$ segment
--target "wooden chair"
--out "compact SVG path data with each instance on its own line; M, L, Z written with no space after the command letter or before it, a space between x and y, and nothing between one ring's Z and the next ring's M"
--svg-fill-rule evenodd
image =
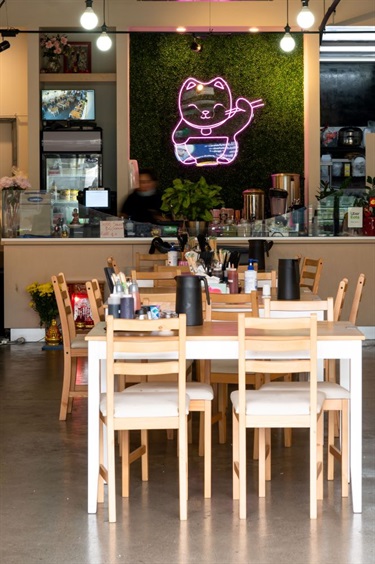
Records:
M270 429L275 427L308 428L310 432L310 519L317 519L317 500L323 498L323 406L325 395L317 390L317 318L315 313L309 318L290 318L276 319L247 317L242 312L238 316L239 360L238 365L239 390L231 393L233 407L233 499L239 499L239 519L245 519L247 510L246 481L246 428L259 428L259 497L265 497L265 480L271 478L271 460ZM246 375L250 372L275 373L296 372L310 372L309 390L299 392L283 393L278 391L246 390ZM280 383L280 387L287 384Z
M99 283L97 279L92 279L91 281L87 281L85 285L90 305L91 315L95 325L101 321L104 321L105 315L103 303L103 299L100 288Z
M101 396L99 416L100 422L100 456L98 498L99 503L104 500L104 483L108 482L108 498L109 522L116 522L115 438L115 431L121 431L120 435L122 455L122 497L129 497L129 485L130 463L141 457L142 481L148 481L148 429L178 429L179 489L180 520L187 520L187 502L188 484L187 461L187 418L190 400L186 392L186 363L185 359L186 341L186 316L182 314L177 318L158 320L134 320L107 318L106 340L107 344L106 385L107 393ZM175 391L155 392L115 392L115 380L119 375L132 374L137 377L150 373L154 374L173 373L177 376L177 385ZM129 444L129 434L130 430L141 430L141 446L130 453ZM107 468L104 463L104 434L107 442ZM131 360L135 355L149 359L147 363ZM172 336L166 338L161 332L172 332ZM164 360L152 361L151 356L162 358ZM136 334L140 332L144 334L141 339Z
M257 272L258 287L260 288L269 282L272 289L277 287L277 274L276 269L268 272ZM247 269L247 265L239 265L238 269L239 277L239 281L244 281L244 274Z
M53 275L51 279L58 308L63 340L64 361L62 393L61 398L59 420L66 420L68 411L70 414L72 410L73 399L79 397L88 397L87 385L78 384L76 381L77 363L77 358L88 358L88 344L84 339L84 335L76 334L73 310L67 284L63 273L59 273L57 276Z
M304 287L310 289L313 294L317 294L319 286L320 279L323 266L323 261L321 258L317 259L305 258L303 260L300 273L300 287Z
M236 384L238 380L238 363L234 360L212 360L210 368L210 380L211 384L216 385L218 391L217 395L218 411L212 418L213 424L218 423L219 437L219 443L225 443L227 439L227 424L228 384ZM258 295L256 291L250 294L221 294L211 293L210 296L211 303L207 310L205 319L209 321L222 320L226 321L237 320L239 308L246 310L249 315L259 316L258 301ZM261 375L253 374L247 374L246 381L247 385L253 385L258 389L262 383Z
M349 322L356 325L358 312L359 307L362 296L363 289L365 285L366 279L365 274L361 273L358 278L354 296L350 312L349 318Z
M323 411L328 412L328 448L327 471L328 480L333 480L334 470L334 457L341 458L341 471L342 497L348 497L348 442L349 438L348 419L348 415L350 394L347 390L330 379L329 381L319 382L317 384L318 391L323 392L326 396L323 407ZM285 391L289 392L297 390L306 391L310 385L306 382L274 382L263 385L263 391ZM343 279L340 283L335 302L336 308L336 314L341 311L347 285L347 279ZM341 417L341 451L335 447L335 413L340 411ZM327 313L327 320L331 322L334 318L333 303L333 298L329 298L322 303ZM277 307L277 302L270 301L270 308L265 310L265 315L270 315L273 309ZM318 302L312 301L310 307L317 307Z
M110 255L107 259L107 265L108 267L113 269L113 272L117 275L119 274L120 270L117 264L117 261L111 256Z
M177 270L181 272L181 273L185 272L190 273L190 269L189 266L185 265L172 266L168 265L155 265L153 269L157 272L175 272L175 274Z
M135 270L140 271L144 269L153 269L157 265L166 265L167 254L158 253L152 254L145 254L137 252L135 254Z
M170 286L175 287L176 285L175 276L180 275L182 271L178 269L175 271L167 271L157 272L153 271L149 272L138 271L136 270L131 270L131 278L137 280L139 288L144 287L168 287Z

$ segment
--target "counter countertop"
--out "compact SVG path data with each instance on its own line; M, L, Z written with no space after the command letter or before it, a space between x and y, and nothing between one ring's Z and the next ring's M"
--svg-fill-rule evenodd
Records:
M27 238L9 239L5 238L1 240L1 245L6 246L13 246L32 245L39 246L55 244L58 245L90 245L94 244L101 245L121 245L125 244L138 245L151 244L153 237L138 237L136 238L83 238L79 239L71 238ZM364 236L362 237L261 237L257 238L253 237L230 237L232 238L221 237L217 238L218 243L221 247L224 244L240 246L247 243L251 240L261 239L266 240L271 240L278 243L289 244L310 244L323 243L344 244L348 243L375 244L375 237ZM166 241L176 241L176 237L162 237Z

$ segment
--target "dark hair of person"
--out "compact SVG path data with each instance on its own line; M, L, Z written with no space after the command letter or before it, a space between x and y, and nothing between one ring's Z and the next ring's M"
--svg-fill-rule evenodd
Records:
M140 168L139 171L139 175L148 175L151 179L153 181L157 182L158 180L158 178L156 172L151 168Z

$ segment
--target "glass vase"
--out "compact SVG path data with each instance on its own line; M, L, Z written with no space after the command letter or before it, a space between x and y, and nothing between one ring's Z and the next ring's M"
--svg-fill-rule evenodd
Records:
M23 190L16 188L4 188L2 191L2 236L5 238L16 238L19 236L20 224L20 197Z

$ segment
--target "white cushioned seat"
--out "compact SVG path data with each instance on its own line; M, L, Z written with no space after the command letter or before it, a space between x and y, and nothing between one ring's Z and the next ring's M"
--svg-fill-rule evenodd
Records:
M238 360L234 359L224 359L220 360L216 359L211 361L211 373L221 373L238 374Z
M177 392L161 392L158 396L158 400L156 403L154 395L140 392L135 392L131 394L120 392L114 393L114 417L138 418L157 417L174 417L178 416L178 393ZM101 394L100 406L100 410L105 417L106 415L106 394ZM190 414L189 413L190 398L186 393L186 415Z
M332 382L328 382L318 382L317 387L319 392L323 392L325 395L327 400L332 399L350 399L350 392L338 384ZM262 386L261 390L265 392L272 391L283 391L302 390L306 391L309 390L309 382L300 382L273 382L267 383Z
M72 339L70 344L72 349L79 349L84 348L88 349L88 341L85 340L85 334L79 334L73 339Z
M140 393L155 392L160 393L173 392L177 392L177 384L173 382L148 382L144 383L141 383L130 386L123 391L123 393ZM191 400L213 400L214 395L212 386L208 384L197 382L186 382L186 393Z
M258 390L252 390L246 391L246 405L245 409L246 415L303 415L309 414L310 402L309 392L304 390L298 391L283 391L276 389L273 394L270 390L263 393L262 388ZM235 412L239 414L239 394L238 390L231 393L231 399ZM317 392L317 413L321 413L326 395L322 392ZM280 397L281 393L283 398L283 402L280 402Z

